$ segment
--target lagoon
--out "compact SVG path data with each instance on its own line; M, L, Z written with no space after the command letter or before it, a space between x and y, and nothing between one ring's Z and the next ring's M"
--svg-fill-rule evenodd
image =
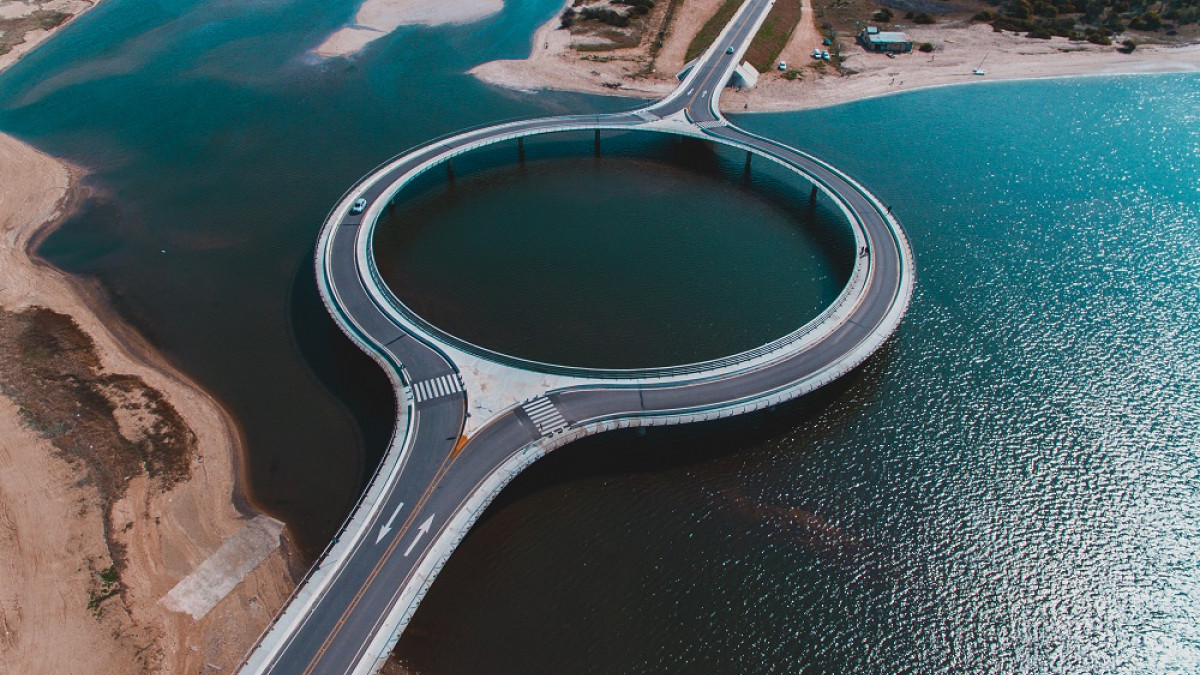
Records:
M1200 77L1168 75L978 85L910 94L804 113L743 117L738 123L810 151L855 175L895 208L915 246L919 284L911 311L890 345L841 384L768 415L692 431L592 439L540 462L507 491L447 564L399 645L399 654L422 672L909 672L1184 673L1200 668L1200 456L1200 248ZM388 385L327 320L312 285L311 248L324 214L353 181L386 157L433 136L504 117L632 108L632 101L549 93L519 94L487 88L461 74L474 63L522 54L532 31L558 8L542 1L509 4L496 17L469 26L403 29L353 61L308 62L304 53L353 14L352 3L102 5L0 78L0 126L90 169L93 200L40 250L57 265L99 279L122 314L231 409L244 427L253 497L292 524L307 552L317 551L344 514L391 431ZM903 158L882 172L874 162L882 150Z

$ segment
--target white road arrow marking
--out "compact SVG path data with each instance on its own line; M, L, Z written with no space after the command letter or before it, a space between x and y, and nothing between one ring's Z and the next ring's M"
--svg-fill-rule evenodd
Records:
M431 515L425 522L420 525L416 536L405 551L404 556L407 557L412 552L418 541L422 538L424 534L428 533L432 526L434 515Z
M376 540L377 544L381 542L382 540L392 529L393 524L404 504L402 501L395 509L386 523L381 528Z

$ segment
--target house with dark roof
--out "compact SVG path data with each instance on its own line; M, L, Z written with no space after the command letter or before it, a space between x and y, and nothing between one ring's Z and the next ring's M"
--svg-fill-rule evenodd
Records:
M913 51L913 43L904 32L881 32L878 27L868 26L857 35L857 42L869 51L880 53L907 53Z

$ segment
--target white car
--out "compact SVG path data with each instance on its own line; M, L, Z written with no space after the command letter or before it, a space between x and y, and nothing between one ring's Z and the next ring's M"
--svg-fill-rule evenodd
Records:
M367 202L365 198L358 198L353 204L350 210L350 214L358 214L362 212L367 207Z

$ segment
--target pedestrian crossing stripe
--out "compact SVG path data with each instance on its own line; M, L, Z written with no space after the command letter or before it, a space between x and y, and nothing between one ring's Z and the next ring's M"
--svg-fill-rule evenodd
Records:
M552 434L566 427L567 423L558 410L550 400L544 397L538 397L524 404L523 409L543 435Z
M413 383L412 387L415 399L418 403L441 397L458 393L464 390L460 377L457 373L451 373L438 377Z

